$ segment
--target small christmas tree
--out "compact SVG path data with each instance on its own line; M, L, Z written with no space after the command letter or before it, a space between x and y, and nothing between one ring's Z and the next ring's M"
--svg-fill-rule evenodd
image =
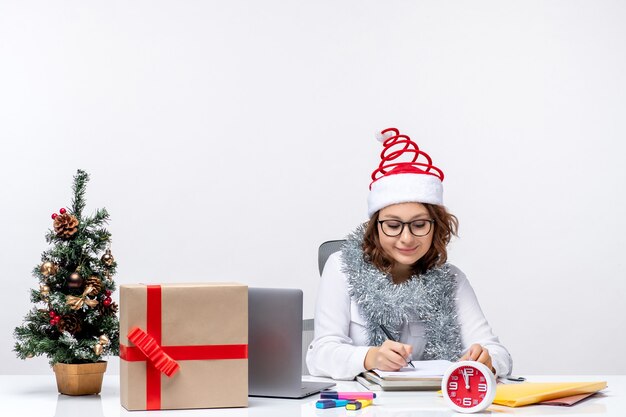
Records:
M61 208L59 214L52 214L53 228L46 234L46 241L53 246L41 254L41 264L34 267L33 274L41 284L38 290L31 290L31 302L36 305L25 317L23 325L16 328L14 333L16 342L14 350L21 359L44 355L48 356L51 365L58 363L76 364L98 362L103 355L119 355L119 323L116 315L117 306L110 298L116 286L112 278L116 270L116 263L110 251L111 234L102 226L108 222L109 215L106 209L98 209L91 217L83 216L85 205L84 197L89 174L79 169L74 178L72 207L68 210Z

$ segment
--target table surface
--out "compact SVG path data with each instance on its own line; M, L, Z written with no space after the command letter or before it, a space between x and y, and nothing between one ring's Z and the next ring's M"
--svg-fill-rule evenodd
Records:
M371 417L463 416L446 408L442 398L435 391L419 392L389 392L379 391L374 405L358 411L351 411L341 408L321 410L314 407L319 394L299 400L291 400L250 397L248 408L183 410L151 411L126 411L119 403L119 375L105 375L101 394L96 396L72 397L58 394L53 373L49 375L0 375L0 408L2 416L73 417L158 416L179 417L213 416L238 417L246 416L297 417L334 417L338 416ZM626 375L574 376L527 376L528 382L605 381L609 384L607 389L571 407L537 405L515 408L493 405L484 412L476 415L504 415L539 416L557 415L576 416L626 416ZM337 389L344 391L366 391L358 382L337 381ZM307 377L311 380L323 380L319 378Z

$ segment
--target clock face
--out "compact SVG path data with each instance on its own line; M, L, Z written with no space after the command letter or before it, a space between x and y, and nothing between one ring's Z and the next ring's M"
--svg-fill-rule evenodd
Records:
M495 377L491 371L484 365L477 362L469 361L462 361L454 364L446 373L442 381L442 387L445 399L449 406L457 411L464 412L474 412L483 410L491 404L495 395L495 388L496 382Z

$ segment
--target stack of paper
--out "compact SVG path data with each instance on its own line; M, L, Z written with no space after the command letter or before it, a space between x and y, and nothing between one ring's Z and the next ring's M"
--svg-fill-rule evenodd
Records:
M356 380L369 389L396 390L427 390L440 389L443 375L447 369L451 366L452 362L444 360L435 360L431 361L412 361L415 368L407 366L395 372L375 370L367 372Z

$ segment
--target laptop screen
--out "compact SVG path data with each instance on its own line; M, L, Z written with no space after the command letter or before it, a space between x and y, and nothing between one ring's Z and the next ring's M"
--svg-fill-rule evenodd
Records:
M301 290L297 289L249 288L248 316L249 320L249 395L281 396L300 390L302 378L302 314L303 294Z

